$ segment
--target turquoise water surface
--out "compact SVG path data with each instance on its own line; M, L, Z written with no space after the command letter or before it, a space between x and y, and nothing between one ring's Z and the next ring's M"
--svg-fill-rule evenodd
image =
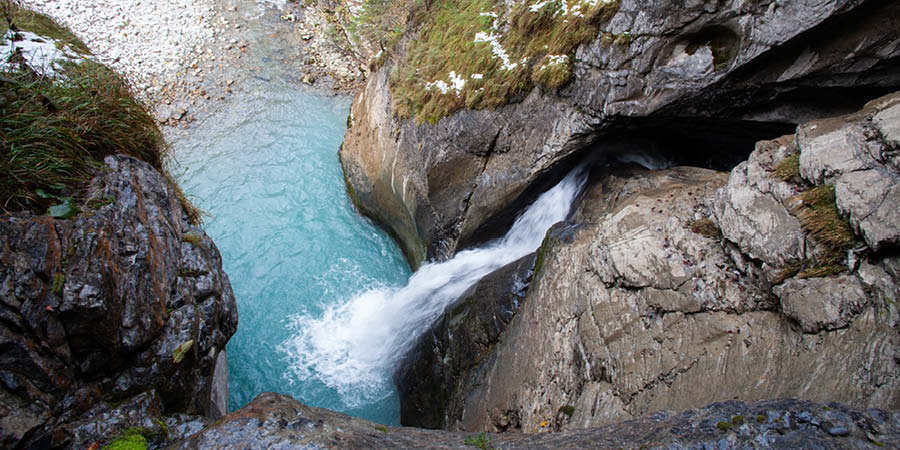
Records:
M364 373L341 373L341 365L320 366L313 346L303 345L304 324L319 321L323 313L363 292L404 284L409 276L408 266L390 238L354 211L346 194L337 152L345 131L350 100L273 86L231 98L223 109L173 140L178 165L173 171L195 204L210 214L204 226L218 246L237 299L240 327L228 345L230 410L240 408L261 392L270 391L288 394L308 404L333 409L389 425L399 424L399 402L387 369Z

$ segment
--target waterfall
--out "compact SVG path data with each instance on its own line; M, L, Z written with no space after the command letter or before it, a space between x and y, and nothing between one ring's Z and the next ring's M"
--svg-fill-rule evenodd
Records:
M479 248L461 251L448 261L423 265L402 287L384 287L363 292L329 308L319 317L299 313L290 318L292 337L278 347L288 357L293 376L303 380L315 378L336 391L350 407L378 400L391 393L391 374L396 364L448 305L485 275L536 250L540 245L549 227L566 218L574 201L586 182L588 170L582 166L574 170L555 186L543 194L518 217L506 235Z

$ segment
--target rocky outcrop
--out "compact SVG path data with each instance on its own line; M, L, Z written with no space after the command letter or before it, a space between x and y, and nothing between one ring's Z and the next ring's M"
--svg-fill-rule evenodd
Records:
M703 408L676 413L662 412L639 419L590 429L528 435L518 433L480 434L425 430L412 428L387 427L327 410L309 407L288 397L266 392L245 407L227 416L220 422L189 438L170 447L174 449L234 449L293 448L366 449L417 448L446 449L496 448L513 449L657 448L666 449L702 448L788 448L867 449L900 445L900 416L875 409L863 410L846 407L836 403L822 404L793 400L771 401L747 404L735 401L713 404Z
M361 211L377 220L396 237L414 268L426 258L444 258L456 249L491 237L491 230L511 222L514 212L561 161L589 146L598 152L609 151L613 138L628 130L640 129L640 142L667 147L674 136L710 135L710 154L733 152L721 143L742 139L751 143L773 132L759 126L767 122L795 124L813 118L849 112L861 106L861 102L900 86L900 32L892 19L900 14L900 4L875 0L831 0L824 2L691 2L622 0L595 40L577 48L572 81L556 92L538 87L512 103L494 110L463 110L432 125L397 119L393 114L389 80L393 66L389 63L371 76L363 93L355 100L341 158L354 199ZM633 135L622 145L635 147ZM873 228L872 239L883 239Z
M93 442L104 442L128 427L164 428L165 416L179 413L219 418L226 410L223 396L211 390L212 380L223 378L225 345L238 324L234 297L215 245L201 229L191 224L167 180L147 164L126 156L107 157L106 166L91 183L78 215L68 220L25 214L0 216L0 422L0 447L22 445L87 447ZM169 429L197 429L198 417L171 417Z
M496 346L454 384L462 391L443 394L451 402L433 406L450 430L535 432L589 427L664 410L697 407L710 402L737 399L748 401L785 397L844 402L859 407L900 408L900 312L895 300L900 287L896 241L884 230L900 230L891 196L900 179L896 164L895 122L881 120L900 112L900 93L877 99L855 114L802 125L796 135L759 143L749 160L737 166L730 174L686 167L652 171L630 166L607 170L585 195L574 220L579 224L565 240L550 234L538 254L538 266L527 294ZM466 336L438 336L434 348L446 348ZM886 181L866 186L858 184L857 172ZM859 195L875 186L877 195ZM810 139L811 131L829 138ZM461 355L441 355L450 362Z

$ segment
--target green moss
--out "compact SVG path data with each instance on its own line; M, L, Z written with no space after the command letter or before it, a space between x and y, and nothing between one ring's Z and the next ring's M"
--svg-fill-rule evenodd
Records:
M107 444L103 446L101 450L146 450L148 445L146 438L138 432L132 429L130 429L121 435L115 438Z
M756 417L756 421L761 424L764 423L768 422L768 419L766 415L764 414L758 414Z
M209 272L205 270L182 269L179 273L179 277L184 278L197 278L208 275Z
M386 433L388 430L386 426L382 425L378 425L374 428L378 431Z
M719 421L716 426L720 430L724 432L727 432L732 426L731 422L725 421Z
M739 426L744 424L745 422L745 417L742 415L737 415L733 417L732 416L731 424L735 426Z
M64 274L60 273L56 273L53 277L52 284L52 292L57 295L61 295L65 282L65 278Z
M567 417L571 417L574 413L575 411L575 407L571 405L566 405L561 407L560 406L559 412L561 412L567 416Z

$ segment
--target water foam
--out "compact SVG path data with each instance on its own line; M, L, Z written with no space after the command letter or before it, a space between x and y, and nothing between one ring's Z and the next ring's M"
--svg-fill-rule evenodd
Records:
M483 276L536 250L550 226L565 219L576 197L586 182L587 170L580 166L554 187L540 196L516 221L505 236L480 248L462 251L446 262L424 264L403 287L380 287L359 293L328 308L319 316L307 313L294 314L288 321L293 335L278 347L288 358L293 376L301 380L315 379L338 392L345 404L352 408L384 398L392 393L391 375L398 362L421 334L426 331L443 310Z

